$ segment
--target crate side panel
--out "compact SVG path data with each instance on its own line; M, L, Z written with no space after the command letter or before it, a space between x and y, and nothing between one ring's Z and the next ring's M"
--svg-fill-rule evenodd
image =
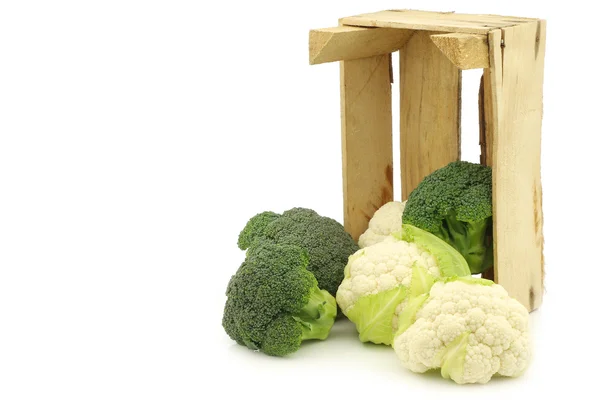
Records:
M425 176L449 163L460 159L460 114L461 72L437 47L430 38L431 32L423 31L414 34L400 52L400 149L402 200L406 200L411 192Z
M545 43L545 20L503 29L502 80L498 106L499 118L498 132L494 140L493 170L494 184L494 239L496 248L495 267L495 277L497 282L505 287L508 292L531 311L539 307L542 301L544 268L543 253L543 224L540 153L541 144L542 101Z
M340 62L341 70L342 150L344 207L344 226L356 241L367 228L369 221L377 209L393 199L393 165L391 97L390 54Z

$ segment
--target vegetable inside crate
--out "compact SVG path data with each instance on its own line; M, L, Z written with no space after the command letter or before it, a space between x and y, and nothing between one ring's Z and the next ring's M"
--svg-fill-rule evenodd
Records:
M542 19L488 15L477 15L408 10L389 10L341 18L337 27L311 30L309 38L309 63L340 62L344 226L356 241L367 231L369 221L376 211L393 200L395 180L401 183L402 198L396 201L405 201L427 175L460 159L461 70L483 68L479 94L481 163L491 168L492 198L491 232L487 232L484 247L492 249L491 253L484 253L478 269L473 258L469 264L480 272L491 261L493 266L482 274L500 284L531 312L541 305L543 292L543 221L540 155L541 147L542 99L546 22ZM391 58L395 53L400 57L400 168L394 168L392 138L392 89ZM472 228L480 239L487 225Z

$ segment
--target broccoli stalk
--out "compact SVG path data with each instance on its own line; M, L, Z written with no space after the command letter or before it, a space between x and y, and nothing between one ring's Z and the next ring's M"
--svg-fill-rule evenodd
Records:
M302 330L302 340L318 339L323 340L328 337L331 327L331 322L337 315L337 305L333 296L324 290L319 290L314 287L305 306L292 316L295 321L299 323Z
M493 263L493 247L487 245L487 233L491 230L492 220L491 216L480 220L468 221L461 221L457 219L456 212L449 212L442 224L437 236L447 242L452 244L463 256L472 269L472 273L477 273L482 272ZM472 268L478 265L482 266L479 268Z
M459 251L466 260L473 274L481 273L490 267L493 262L493 250L491 241L488 245L488 236L491 236L492 222L492 172L490 167L463 161L455 161L425 177L409 196L403 214L403 224L412 225L436 235Z

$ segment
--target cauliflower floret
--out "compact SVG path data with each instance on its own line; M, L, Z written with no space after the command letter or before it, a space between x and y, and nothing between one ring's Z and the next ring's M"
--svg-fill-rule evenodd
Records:
M358 244L360 248L363 248L380 242L393 233L402 230L402 216L406 202L401 202L393 201L385 204L376 211L370 221L367 230L359 237Z
M459 280L447 282L436 282L431 289L428 298L416 315L416 321L403 332L399 331L393 342L393 346L402 363L412 371L419 372L440 368L443 376L451 379L460 384L467 383L487 383L494 374L509 376L518 376L527 368L531 355L528 314L526 308L517 301L511 298L502 286L495 284L486 284L468 283Z
M357 251L354 255L350 256L345 271L345 277L338 289L336 299L342 311L350 320L356 324L359 331L361 340L377 343L391 344L394 332L397 327L398 316L405 306L407 290L411 283L412 272L415 265L423 268L434 277L440 276L440 270L434 256L416 244L400 240L391 236L384 241ZM369 318L377 318L376 322Z

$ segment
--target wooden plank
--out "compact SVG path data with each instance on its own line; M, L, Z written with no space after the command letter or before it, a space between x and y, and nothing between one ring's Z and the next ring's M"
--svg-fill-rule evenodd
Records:
M456 13L453 11L434 11L426 10L404 9L393 9L389 10L385 10L391 12L402 13L416 19L425 17L429 17L445 19L453 21L487 22L500 22L508 24L532 22L539 20L536 18L517 16L510 16L490 14L472 14Z
M483 35L459 33L451 33L447 34L440 34L432 35L431 38L434 43L448 58L452 63L460 69L464 70L489 67L489 55L487 35Z
M501 51L501 29L491 31L488 35L490 68L484 69L481 80L479 95L479 110L480 144L481 150L480 163L484 165L493 166L494 161L493 156L493 148L494 138L497 134L498 130L498 98L501 87L502 68ZM483 278L495 280L495 270L498 264L494 264L494 268L489 269L482 274ZM487 240L493 244L493 236Z
M498 28L511 26L532 21L532 18L511 17L492 15L459 14L455 13L423 11L415 10L389 10L341 18L340 23L344 25L370 27L398 28L420 30L485 34L489 31Z
M486 165L494 166L495 142L495 138L498 134L499 130L499 120L501 113L499 100L501 96L502 78L502 31L499 29L488 32L488 46L490 50L490 68L484 70L483 78L484 90L484 101L485 133L486 148L485 151Z
M502 31L499 29L491 31L488 35L490 68L484 69L480 84L479 98L480 134L480 142L481 150L480 163L489 166L493 166L493 142L498 130L498 95L493 94L501 88L502 70L502 66L501 41Z
M309 62L311 65L335 61L349 60L387 54L399 50L413 33L413 31L401 29L381 28L365 28L345 26L311 30L309 33Z
M508 292L531 311L539 307L542 301L544 272L542 195L540 166L543 79L545 47L545 21L539 21L502 29L503 43L501 54L495 45L493 64L501 58L502 68L493 67L492 90L497 98L498 130L493 140L493 181L495 265L495 277L497 282L505 287Z
M492 103L493 101L491 86L491 69L484 69L480 82L479 97L479 117L480 139L480 146L481 150L480 157L480 163L489 166L493 165L493 139L497 130L497 122L494 126L494 119Z
M393 166L392 131L390 54L382 55L341 62L341 98L343 191L344 199L344 227L356 241L367 228L369 221L376 210L386 203L393 200Z
M412 191L426 175L460 158L460 110L461 76L460 70L449 61L438 49L430 39L431 32L421 31L415 33L400 51L400 147L402 200L406 200Z

